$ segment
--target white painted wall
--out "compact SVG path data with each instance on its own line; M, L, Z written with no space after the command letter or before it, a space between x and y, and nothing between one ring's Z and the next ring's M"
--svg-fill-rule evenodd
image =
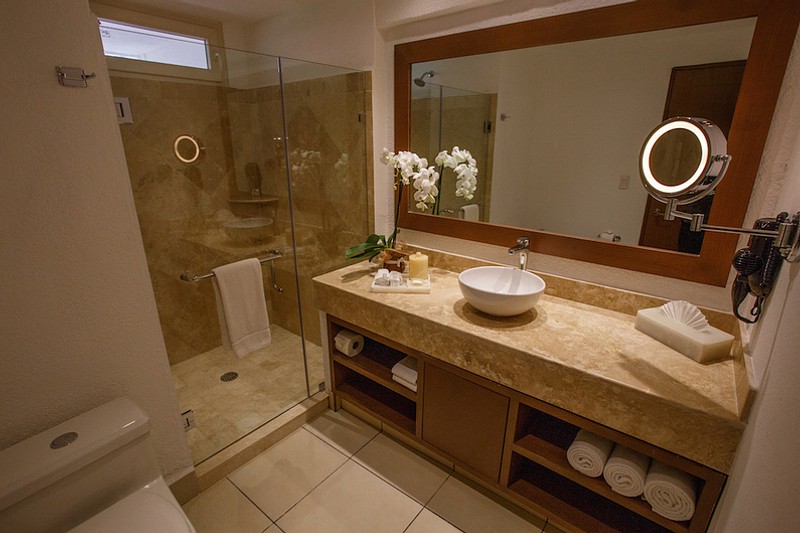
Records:
M493 209L491 222L592 238L605 231L620 235L622 243L637 244L648 194L639 183L638 158L642 142L662 118L673 67L747 59L755 22L753 19L513 51L505 54L500 62L500 86L498 94L498 113L510 115L509 120L497 121L491 201L503 209ZM619 189L621 176L628 176L628 189Z
M800 477L800 461L796 460L796 448L800 438L800 386L797 379L800 374L800 274L800 264L784 263L761 320L747 330L756 378L761 380L761 389L757 397L727 485L710 530L714 532L734 533L758 531L800 531L800 516L797 512L797 481ZM771 130L761 175L770 179L761 181L748 214L748 219L774 215L782 210L794 213L800 209L800 88L800 34L798 34Z
M373 4L371 0L343 0L329 1L311 0L297 3L294 8L255 23L245 28L245 43L249 51L362 70L370 70L375 62L373 49L374 19Z
M128 396L150 415L156 451L164 474L182 473L192 466L181 424L146 264L120 136L112 106L112 95L96 23L85 0L34 0L4 3L0 32L5 78L0 87L3 117L0 133L0 174L4 186L0 198L0 284L2 294L0 308L0 450L115 397ZM97 74L86 89L58 86L54 65L82 67Z

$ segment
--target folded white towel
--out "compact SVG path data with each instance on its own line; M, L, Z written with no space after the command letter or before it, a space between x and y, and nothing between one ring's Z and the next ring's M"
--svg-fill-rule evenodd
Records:
M258 259L252 258L225 265L212 269L214 275L212 279L215 290L223 347L232 350L238 357L242 357L248 353L272 343L263 286L261 265Z
M416 383L409 382L395 374L393 374L392 377L393 381L394 381L407 388L415 392L417 392L417 387Z
M475 204L464 205L461 209L463 214L463 219L470 221L479 221L480 217L480 209L479 205Z
M397 376L410 383L416 384L418 375L417 368L417 359L411 356L407 356L392 367L392 374Z
M574 469L583 474L592 477L598 477L603 473L603 469L615 443L610 441L585 430L581 429L576 436L573 442L567 450L567 457L570 464Z
M603 470L604 479L615 492L628 497L636 497L642 494L650 462L650 458L617 443L609 457Z
M671 520L680 521L690 520L695 512L696 494L696 484L694 478L688 474L677 469L654 460L653 460L647 475L644 488L644 496L654 512Z

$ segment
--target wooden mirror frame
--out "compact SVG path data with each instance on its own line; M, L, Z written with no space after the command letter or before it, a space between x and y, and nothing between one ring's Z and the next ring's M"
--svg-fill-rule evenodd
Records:
M457 57L601 38L754 17L757 21L728 139L728 151L733 157L728 173L717 190L708 224L742 227L800 18L800 1L789 0L647 0L528 21L395 45L395 150L408 150L410 146L410 93L412 64ZM512 246L520 235L529 235L534 252L719 286L726 285L738 238L733 235L706 233L700 255L696 255L514 227L408 212L408 195L403 196L398 227L502 246Z

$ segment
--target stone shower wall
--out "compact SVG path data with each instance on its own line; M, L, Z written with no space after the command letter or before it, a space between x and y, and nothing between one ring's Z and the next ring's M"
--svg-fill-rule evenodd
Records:
M164 337L171 365L221 345L213 287L209 282L186 283L179 279L180 272L204 273L214 266L258 255L264 250L279 249L285 257L275 262L277 284L284 289L280 294L273 290L268 266L263 267L265 291L271 322L300 334L282 122L280 88L270 87L242 90L203 84L111 76L114 95L129 97L134 123L120 125L136 205ZM300 270L300 290L307 339L319 344L318 317L311 297L310 280L316 274L344 264L343 249L358 243L367 234L371 219L366 154L367 131L366 112L368 74L356 73L286 85L289 149L320 153L295 168L293 176L295 218ZM269 237L255 243L240 244L229 239L221 225L230 219L266 215L274 220ZM185 165L176 159L171 149L174 138L185 133L197 137L205 148L203 159L197 165ZM272 199L268 203L232 203L228 199L249 196L244 166L256 162L262 177L262 195ZM289 160L299 164L301 151L295 151Z

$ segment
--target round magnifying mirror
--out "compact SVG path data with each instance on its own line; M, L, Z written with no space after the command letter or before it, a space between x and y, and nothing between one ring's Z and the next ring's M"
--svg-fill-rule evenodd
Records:
M657 199L664 201L671 198L677 199L678 205L695 202L710 193L722 178L730 160L730 156L726 154L727 142L724 135L716 125L705 119L686 117L678 117L667 120L654 129L645 141L640 156L640 173L643 185L649 194Z
M173 151L178 160L186 164L194 164L199 161L203 153L204 149L197 138L187 134L182 134L177 137L173 144Z

